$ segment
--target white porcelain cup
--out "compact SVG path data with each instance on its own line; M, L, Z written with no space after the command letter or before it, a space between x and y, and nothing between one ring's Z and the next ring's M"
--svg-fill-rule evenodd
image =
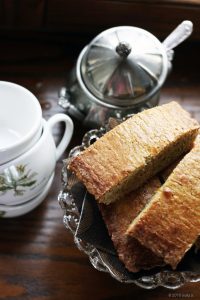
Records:
M1 205L0 203L0 217L3 218L9 218L21 216L31 211L37 207L43 201L47 195L51 187L52 181L53 183L54 174L53 174L45 186L40 194L29 201L26 202L21 204L15 205L9 205L11 206L5 205Z
M5 163L15 158L28 150L39 138L41 134L42 128L42 113L40 105L36 97L29 91L23 87L13 83L8 82L0 81L0 165Z
M42 192L54 172L56 162L64 152L71 139L73 131L73 123L70 117L64 114L56 114L47 121L42 118L42 132L41 136L38 140L28 151L9 162L0 166L0 205L16 205L21 204L34 198ZM52 127L59 122L65 122L65 130L62 139L56 147L52 134Z

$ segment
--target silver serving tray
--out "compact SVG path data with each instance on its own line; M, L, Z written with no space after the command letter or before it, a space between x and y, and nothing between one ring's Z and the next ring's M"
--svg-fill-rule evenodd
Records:
M84 252L88 256L90 261L94 268L100 271L109 273L112 277L121 282L126 283L133 283L143 288L148 289L152 289L160 286L165 287L171 289L175 289L180 287L186 283L191 282L196 282L200 281L200 275L193 272L183 271L168 271L168 270L159 272L153 275L143 276L138 279L130 280L123 279L122 277L119 278L118 274L113 273L109 266L106 263L100 251L98 250L92 245L83 241L80 239L75 237L75 233L80 219L80 214L73 198L71 191L71 189L76 182L77 184L77 179L68 169L67 171L67 166L69 159L77 155L86 148L90 146L93 142L104 134L109 128L107 126L96 130L92 130L88 132L84 135L83 140L81 145L74 148L70 151L68 159L63 161L62 177L62 181L63 187L59 194L58 199L60 205L63 210L64 215L63 220L64 226L71 231L74 237L74 242L78 249Z

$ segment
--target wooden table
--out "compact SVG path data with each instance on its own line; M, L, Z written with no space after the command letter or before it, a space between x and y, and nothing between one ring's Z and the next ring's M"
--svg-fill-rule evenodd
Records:
M87 256L82 253L75 247L72 236L64 227L62 221L62 212L57 201L57 197L61 186L61 177L62 159L57 163L55 179L49 194L41 205L33 211L26 215L18 218L0 220L0 299L27 300L45 300L50 299L55 300L102 299L106 300L135 299L153 299L162 300L172 298L185 298L200 299L200 283L192 283L173 291L163 288L158 288L154 290L145 290L133 285L120 284L109 276L94 269L90 264ZM48 119L52 115L63 110L57 105L58 91L65 83L67 73L71 68L81 48L77 47L71 48L59 42L55 43L41 40L37 43L21 39L8 38L4 36L0 43L0 79L15 82L28 88L37 96L42 106L44 118ZM200 86L199 82L200 66L200 43L188 43L181 46L176 52L173 70L161 92L161 104L175 98L200 121ZM79 123L74 120L75 128L73 138L63 157L67 156L68 150L79 143L86 129ZM57 141L62 133L62 127L58 126L54 131L54 136Z

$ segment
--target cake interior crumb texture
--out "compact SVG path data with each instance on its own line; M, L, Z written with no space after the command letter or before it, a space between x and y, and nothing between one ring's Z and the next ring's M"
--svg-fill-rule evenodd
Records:
M95 196L96 200L103 203L108 204L122 198L126 194L139 187L158 172L173 162L182 154L190 150L197 134L199 126L197 122L184 110L175 101L170 103L150 109L144 111L135 115L119 125L107 133L79 155L72 160L69 167L84 184L89 192Z
M195 242L200 234L200 142L199 138L195 142L195 146L181 161L173 171L164 184L158 191L142 212L135 218L129 227L127 233L129 237L135 238L142 244L153 252L158 256L162 257L166 263L171 265L174 270L177 265L186 253Z
M165 265L163 259L157 256L149 249L143 246L138 240L133 237L128 237L126 233L127 230L132 221L140 214L145 207L151 200L157 191L163 183L169 176L180 161L180 159L162 171L159 175L152 178L140 188L128 194L124 198L109 205L99 203L99 208L115 248L118 254L119 258L124 264L127 269L132 272L137 272L141 270L146 270L150 269L154 267L161 266Z
M135 217L143 210L146 205L150 200L161 185L159 179L155 177L149 180L149 181L136 191L132 192L124 198L109 205L99 204L99 208L103 217L105 223L108 229L109 234L113 242L115 248L118 254L119 258L124 264L129 271L133 272L137 272L142 269L148 269L152 268L156 266L160 266L164 264L163 260L157 256L151 251L145 247L140 244L135 238L131 238L127 237L126 232L130 224Z

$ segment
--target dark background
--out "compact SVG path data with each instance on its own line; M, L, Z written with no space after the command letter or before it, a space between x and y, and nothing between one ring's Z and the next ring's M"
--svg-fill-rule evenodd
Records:
M23 85L36 95L43 109L43 116L47 119L54 114L63 111L57 104L59 89L66 84L66 79L82 48L94 37L103 30L113 26L124 25L138 26L147 30L155 35L162 41L181 21L188 19L194 22L194 31L191 37L176 49L173 64L173 68L164 85L161 92L160 103L176 100L200 122L200 0L189 0L137 1L129 0L81 0L0 0L0 80L6 80ZM200 283L190 283L175 291L159 288L149 291L133 285L120 284L109 275L95 270L91 265L87 256L76 248L71 233L64 228L62 221L63 213L57 201L57 197L61 187L61 178L62 159L57 162L55 178L49 194L41 205L33 211L26 215L18 218L0 220L0 300L7 300L103 300L123 300L127 299L162 300L173 298L190 298L200 300ZM84 133L87 129L74 119L75 129L72 141L64 153L63 158L67 156L69 150L73 147L80 144ZM62 126L57 126L54 130L54 139L58 141L62 133Z

